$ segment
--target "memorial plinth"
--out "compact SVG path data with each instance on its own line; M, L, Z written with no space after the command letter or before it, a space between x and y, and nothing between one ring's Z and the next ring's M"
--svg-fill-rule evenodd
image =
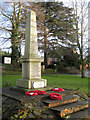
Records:
M39 56L38 53L38 49L37 34L36 16L35 12L34 11L30 11L32 12L29 12L27 17L26 32L25 48L24 56L21 58L22 66L22 79L17 80L16 86L17 85L18 87L31 88L37 88L46 87L47 85L47 80L43 79L41 79L41 61L42 63L44 59Z

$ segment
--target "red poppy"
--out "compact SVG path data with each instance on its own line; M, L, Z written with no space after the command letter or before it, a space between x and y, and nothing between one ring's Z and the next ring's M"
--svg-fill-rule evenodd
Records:
M40 94L40 95L47 94L46 91L42 91L36 90L34 91L28 91L27 90L26 95L30 96L34 96Z
M62 95L57 93L52 93L49 95L51 99L58 100L62 99Z
M34 91L27 91L26 94L28 96L35 96L39 94Z
M57 91L61 92L65 90L62 88L54 88L53 91Z
M43 91L35 90L35 92L41 95L46 94L47 94L46 91Z
M29 95L29 91L28 92L27 90L26 95Z

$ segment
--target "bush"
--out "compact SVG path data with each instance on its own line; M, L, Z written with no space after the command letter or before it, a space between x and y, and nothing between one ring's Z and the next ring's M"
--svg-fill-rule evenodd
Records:
M21 68L20 63L16 63L14 64L6 64L2 66L4 66L4 70L9 71L21 71Z
M73 66L71 67L72 66L68 67L68 65L63 62L60 62L57 66L57 71L61 72L62 73L68 73L73 74L77 74L81 71L80 70Z
M61 72L62 73L68 73L68 69L66 69L67 65L63 62L61 62L57 64L57 71Z
M68 67L66 68L68 71L68 73L73 74L79 74L80 72L81 71L74 67Z

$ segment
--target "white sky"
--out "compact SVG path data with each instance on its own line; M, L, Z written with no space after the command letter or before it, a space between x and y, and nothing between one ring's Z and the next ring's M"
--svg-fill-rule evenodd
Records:
M64 3L65 6L71 6L72 3L72 1L75 1L75 0L55 0L55 1L59 1L60 2L62 1ZM35 2L38 1L38 2L42 2L42 1L48 1L48 0L20 0L20 1L23 1L23 2L25 1L26 2L26 1ZM22 54L24 54L24 47L22 48ZM85 0L85 2L87 2L88 3L90 0ZM2 0L2 2L5 2L6 1L7 2L7 0ZM16 2L17 1L18 2L19 0L13 0L14 1ZM8 44L8 42L7 42L7 45L4 46L7 46L11 44ZM12 1L12 0L8 0L8 2ZM80 0L77 0L77 2L80 2ZM82 0L83 2L84 0ZM50 1L50 0L49 0ZM2 46L3 47L3 46ZM8 50L7 51L8 51Z
M15 1L16 2L21 1L25 2L23 1L27 2L25 1L34 2L38 2L51 1L49 0L7 0L9 1L5 0L0 1L3 2L8 2ZM68 5L71 1L75 1L76 0L54 0L57 1L61 2L62 1L63 3L67 3ZM89 2L90 0L85 0L86 1L84 2ZM78 3L80 0L77 0ZM83 0L81 0L83 1L85 1Z

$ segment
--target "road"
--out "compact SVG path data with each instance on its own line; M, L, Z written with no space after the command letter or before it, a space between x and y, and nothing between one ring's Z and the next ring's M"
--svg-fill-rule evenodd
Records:
M85 72L85 76L88 77L90 77L90 70L86 70Z
M90 77L90 70L85 70L85 77ZM80 74L73 74L71 75L81 76L81 71Z

